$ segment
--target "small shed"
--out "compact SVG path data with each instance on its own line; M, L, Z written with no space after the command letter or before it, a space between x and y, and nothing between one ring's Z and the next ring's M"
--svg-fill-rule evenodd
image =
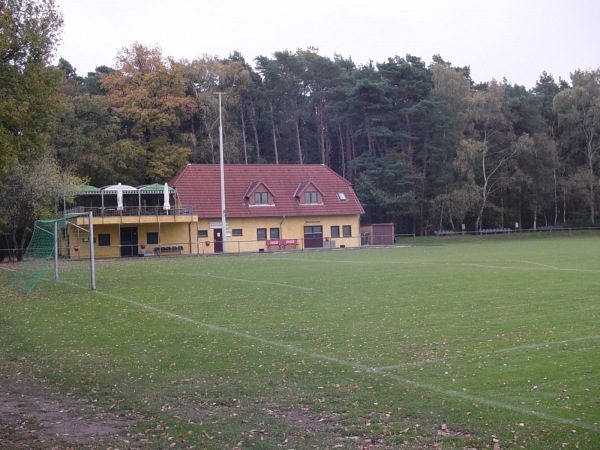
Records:
M395 230L394 223L383 223L379 224L373 224L366 226L360 226L361 240L361 245L393 245L395 242Z

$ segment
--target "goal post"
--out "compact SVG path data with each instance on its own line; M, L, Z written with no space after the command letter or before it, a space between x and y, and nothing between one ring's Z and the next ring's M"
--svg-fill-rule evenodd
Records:
M46 271L52 260L54 268L54 280L59 280L59 262L61 255L61 248L65 250L62 256L69 260L69 227L75 227L78 236L81 231L88 238L82 240L89 245L89 258L90 286L91 290L96 290L93 227L93 216L91 211L87 213L78 213L68 214L60 218L49 220L39 220L35 222L31 239L22 259L18 264L11 278L11 284L20 291L29 294L40 280ZM74 219L87 216L87 224L77 224ZM79 250L78 242L75 249Z

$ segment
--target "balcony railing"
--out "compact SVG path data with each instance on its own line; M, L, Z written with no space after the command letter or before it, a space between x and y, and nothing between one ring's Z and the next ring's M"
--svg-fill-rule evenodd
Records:
M92 211L94 217L122 217L145 216L188 216L193 215L193 206L185 206L168 210L164 210L162 206L139 206L125 207L121 210L119 210L115 207L87 207L77 206L69 209L65 211L66 214L79 213L85 213Z

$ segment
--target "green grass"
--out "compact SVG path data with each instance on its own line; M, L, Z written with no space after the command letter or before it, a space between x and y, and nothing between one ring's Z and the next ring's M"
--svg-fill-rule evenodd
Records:
M442 245L333 251L184 258L143 258L97 262L97 293L90 293L85 266L66 263L59 283L44 280L29 298L8 290L8 271L0 272L0 287L6 293L0 315L0 373L28 372L61 388L65 393L141 419L128 430L139 448L165 448L174 443L179 448L409 448L493 448L496 442L503 448L600 448L600 236L504 239L428 240Z

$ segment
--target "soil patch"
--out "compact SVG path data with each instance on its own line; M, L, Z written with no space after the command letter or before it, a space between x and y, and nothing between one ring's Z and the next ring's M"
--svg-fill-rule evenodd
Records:
M301 409L289 410L265 410L269 415L283 420L295 428L306 432L317 433L335 425L334 423L318 419L311 415L305 407Z
M13 376L0 378L0 448L54 448L58 445L96 448L100 444L112 442L124 442L123 432L135 422L134 418L120 416L104 409L69 396L64 396L56 390L42 381L23 374L18 374Z

